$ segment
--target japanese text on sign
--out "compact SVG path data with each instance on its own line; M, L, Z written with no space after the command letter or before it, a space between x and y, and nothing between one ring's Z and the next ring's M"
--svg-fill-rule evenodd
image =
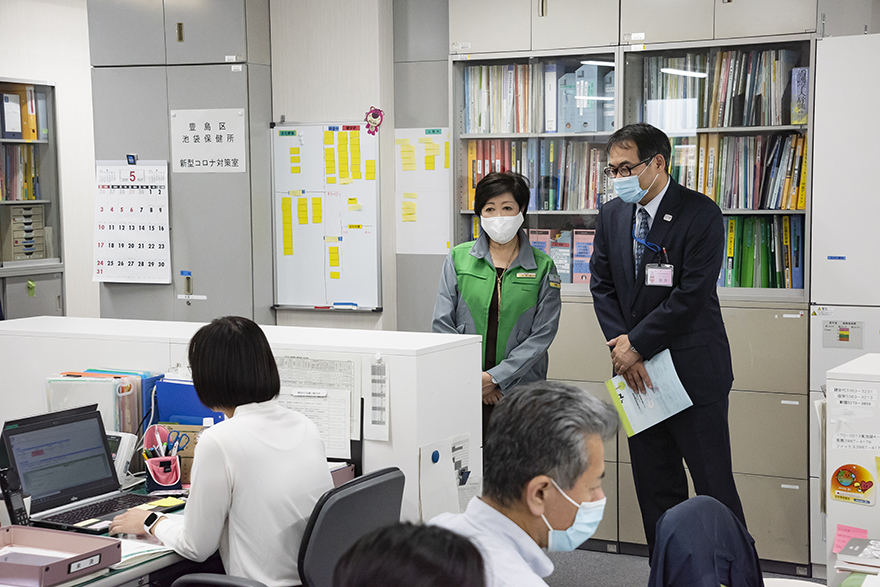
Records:
M172 160L172 171L177 172L202 173L213 173L246 172L246 142L244 109L233 108L212 110L176 110L171 112Z

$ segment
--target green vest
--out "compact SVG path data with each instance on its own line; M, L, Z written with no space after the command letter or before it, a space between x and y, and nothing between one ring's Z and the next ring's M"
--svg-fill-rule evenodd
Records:
M537 305L542 283L546 275L552 271L553 263L548 255L534 248L532 250L537 265L537 269L524 269L519 265L512 266L505 271L501 279L501 292L499 298L499 314L496 353L496 360L499 364L505 357L509 339L518 320L523 313ZM460 296L464 300L473 319L476 330L483 338L483 357L485 358L486 337L488 326L488 315L494 288L497 284L497 272L488 259L476 258L470 254L476 240L453 247L452 253Z

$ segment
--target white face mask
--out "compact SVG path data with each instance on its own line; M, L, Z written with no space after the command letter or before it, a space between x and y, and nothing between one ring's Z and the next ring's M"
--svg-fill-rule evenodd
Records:
M516 235L525 220L521 211L515 216L481 217L481 226L488 236L495 242L502 245L511 241Z

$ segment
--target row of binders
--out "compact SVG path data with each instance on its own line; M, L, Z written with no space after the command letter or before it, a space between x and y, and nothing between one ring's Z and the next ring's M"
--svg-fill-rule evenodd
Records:
M468 199L468 209L473 209L477 183L488 173L498 171L513 171L527 177L531 188L529 211L574 211L597 208L611 197L612 191L609 182L602 173L607 163L604 147L577 139L537 139L485 139L468 140L467 151Z
M742 136L721 136L717 134L702 134L697 138L671 138L673 155L669 173L680 184L705 194L725 209L776 210L804 210L806 206L807 162L807 137L797 133L781 134L770 135Z
M560 62L551 61L522 64L485 65L467 66L464 71L465 106L464 111L464 133L601 132L614 130L614 71L612 62L602 65L584 63L577 67L566 67Z
M719 287L771 288L798 289L804 288L804 217L800 215L775 215L771 216L736 216L724 217L727 228L726 257L717 283Z
M35 150L33 145L21 144L0 144L0 201L7 200L11 201L32 200L40 199L39 166L35 157Z
M31 141L48 139L47 96L43 90L32 85L16 84L0 84L0 139L13 139Z
M682 57L646 57L644 61L644 120L667 130L696 128L772 126L807 123L809 67L798 67L802 57L800 52L788 49L758 50L729 50L713 49L706 54L688 53Z

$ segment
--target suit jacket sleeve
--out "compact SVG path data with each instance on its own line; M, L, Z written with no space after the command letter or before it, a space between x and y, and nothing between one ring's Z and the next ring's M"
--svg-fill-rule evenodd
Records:
M719 270L721 266L725 235L721 212L712 210L706 223L694 222L690 227L684 242L684 258L681 269L681 278L667 299L654 309L629 332L629 339L644 359L649 359L666 347L670 341L687 331L696 316L700 313L716 287Z
M622 313L617 291L613 280L609 258L608 240L604 223L606 215L600 212L598 218L592 253L590 260L590 288L593 299L594 309L606 340L610 340L629 331Z

